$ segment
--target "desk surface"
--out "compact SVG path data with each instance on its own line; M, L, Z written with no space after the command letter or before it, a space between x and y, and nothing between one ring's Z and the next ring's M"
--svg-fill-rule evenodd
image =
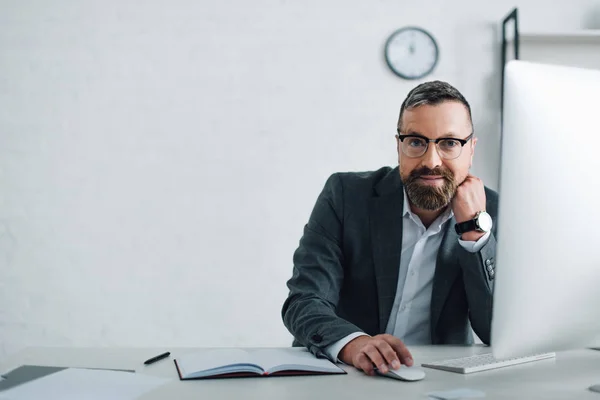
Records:
M171 377L173 381L144 396L143 400L172 399L266 399L322 399L351 398L370 399L427 398L426 392L466 387L485 391L487 399L585 399L600 400L600 394L586 390L590 385L600 383L600 351L590 350L580 350L558 353L556 359L544 360L526 364L466 375L429 369L425 369L427 375L424 380L416 382L403 382L384 377L369 377L350 367L344 367L349 375L331 376L308 376L228 379L193 381L179 381L174 367L173 358L198 349L125 348L29 348L0 363L0 372L4 373L23 364L78 367L133 369L140 373L163 377ZM489 352L488 348L480 346L467 347L451 346L412 346L411 351L417 364L427 362ZM171 351L171 358L144 367L143 361L166 350Z

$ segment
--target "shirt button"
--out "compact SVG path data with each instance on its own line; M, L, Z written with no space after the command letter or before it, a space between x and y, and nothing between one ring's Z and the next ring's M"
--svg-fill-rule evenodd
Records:
M401 306L401 311L404 311L406 308L406 306L404 305Z
M413 269L410 273L411 276L414 276L415 275L415 271Z

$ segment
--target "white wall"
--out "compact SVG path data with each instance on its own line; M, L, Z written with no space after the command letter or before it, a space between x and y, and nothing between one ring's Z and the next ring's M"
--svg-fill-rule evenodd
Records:
M439 41L442 60L431 77L451 81L471 101L480 142L473 172L495 188L497 162L499 90L499 21L515 4L509 1L349 1L230 0L226 1L158 0L149 1L1 0L0 19L0 357L30 345L181 345L287 345L292 340L280 321L280 307L287 293L285 282L291 274L291 257L313 204L327 176L334 171L372 169L395 163L394 130L400 102L416 82L404 82L387 71L381 49L389 33L409 23L429 29ZM595 1L557 1L554 9L543 0L519 1L522 21L532 28L579 28Z

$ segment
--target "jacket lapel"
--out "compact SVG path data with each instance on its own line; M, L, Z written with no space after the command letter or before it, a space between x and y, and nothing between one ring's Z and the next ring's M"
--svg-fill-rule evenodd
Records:
M404 197L403 190L398 168L394 168L376 187L376 197L371 199L370 208L370 225L374 266L378 296L380 332L385 332L396 293L399 271L402 241L402 217Z
M455 251L458 243L458 235L454 228L456 221L453 216L447 223L443 239L439 249L436 261L436 267L433 281L431 305L431 322L430 327L432 340L435 340L435 333L437 329L437 323L441 314L442 309L451 289L452 285L455 281L456 277L460 272L460 268Z

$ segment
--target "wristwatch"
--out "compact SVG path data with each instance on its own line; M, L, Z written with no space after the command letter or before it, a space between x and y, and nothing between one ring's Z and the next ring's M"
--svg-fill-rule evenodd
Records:
M492 219L490 215L485 211L481 211L471 220L455 224L455 228L456 232L460 235L464 233L472 231L485 232L489 232L492 227Z

